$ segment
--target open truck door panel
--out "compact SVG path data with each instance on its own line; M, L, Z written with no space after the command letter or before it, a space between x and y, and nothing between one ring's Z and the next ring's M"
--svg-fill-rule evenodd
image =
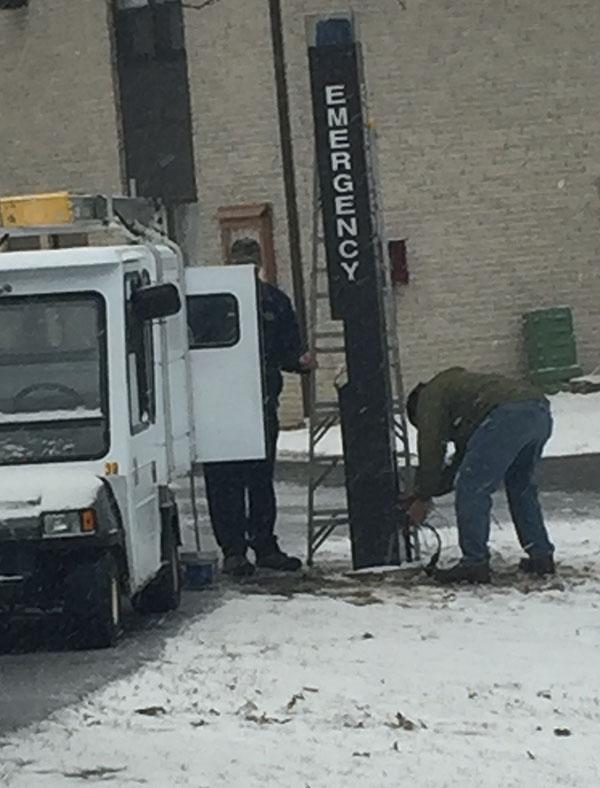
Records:
M185 273L188 335L192 379L193 409L197 461L204 462L263 459L266 455L266 442L263 409L263 383L260 360L261 353L258 314L256 270L250 265L188 268Z
M166 612L179 604L180 578L178 559L179 523L176 492L182 476L192 477L198 462L257 459L265 456L261 360L256 274L251 266L184 269L179 249L162 236L141 234L133 244L0 252L0 624L22 606L62 610L66 624L90 647L113 645L121 625L121 595L126 594L140 611ZM0 234L48 235L132 232L116 220L117 200L56 195L0 203Z

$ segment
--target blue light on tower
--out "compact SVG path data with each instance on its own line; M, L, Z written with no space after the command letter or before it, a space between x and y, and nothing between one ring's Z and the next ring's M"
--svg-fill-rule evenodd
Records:
M348 46L354 44L354 36L352 19L341 17L331 18L318 21L316 27L316 47L323 47L332 46L341 47Z

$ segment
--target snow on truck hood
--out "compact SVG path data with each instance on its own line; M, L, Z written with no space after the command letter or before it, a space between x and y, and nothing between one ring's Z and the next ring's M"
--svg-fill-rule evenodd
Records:
M35 516L43 512L61 511L75 509L83 509L92 505L102 484L102 480L92 472L84 469L68 469L63 466L59 469L25 468L0 468L0 519Z

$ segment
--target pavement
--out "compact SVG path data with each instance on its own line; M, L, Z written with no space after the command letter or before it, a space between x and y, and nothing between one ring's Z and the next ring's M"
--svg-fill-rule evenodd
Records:
M53 712L65 706L79 703L85 695L116 679L125 677L161 654L168 639L175 638L189 623L205 616L221 604L227 593L228 581L221 580L210 590L184 593L181 608L175 613L164 616L142 617L131 611L126 612L124 636L115 648L101 651L67 651L57 635L56 622L50 618L20 622L11 637L0 642L0 734L43 720ZM278 533L283 549L305 556L307 492L305 484L278 482L279 511ZM600 490L595 492L548 492L541 495L551 533L553 520L595 519L600 509ZM350 567L348 534L343 528L325 543L317 558L317 570L325 571L332 562ZM431 521L439 528L453 528L452 500L447 498L440 501ZM495 507L494 529L507 520L508 514L503 496L498 496ZM345 496L340 486L327 488L323 493L336 506ZM204 499L200 497L200 507L203 518L202 536L206 548L210 540ZM184 516L190 505L182 499ZM597 552L598 545L590 545L590 554ZM452 533L448 533L449 541L454 541ZM559 561L561 545L557 545Z
M78 704L85 695L103 687L110 682L134 672L145 663L158 657L168 639L176 636L192 619L213 611L219 602L220 591L216 588L207 591L184 593L180 610L168 615L143 617L129 610L125 616L125 633L115 648L95 651L68 651L58 633L57 620L51 616L18 621L7 638L0 641L0 736L10 731L44 719L53 712L67 705Z

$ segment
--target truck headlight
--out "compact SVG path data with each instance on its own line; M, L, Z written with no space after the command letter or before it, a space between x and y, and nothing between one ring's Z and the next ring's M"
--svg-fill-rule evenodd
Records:
M59 512L46 513L42 515L43 532L45 537L60 536L94 532L96 528L96 514L94 509L86 509L84 510L75 510Z

